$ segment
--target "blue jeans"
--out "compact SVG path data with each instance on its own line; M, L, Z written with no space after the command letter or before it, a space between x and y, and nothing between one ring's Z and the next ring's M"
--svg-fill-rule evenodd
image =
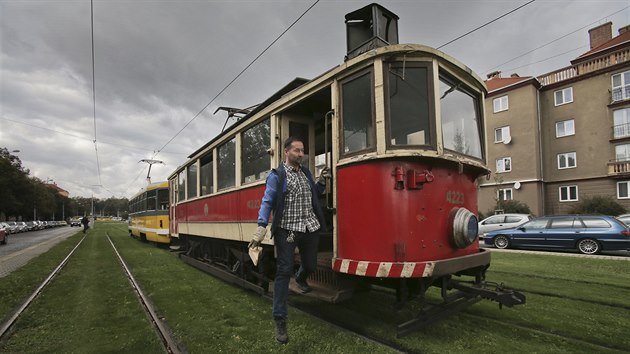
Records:
M286 319L288 315L287 304L290 278L293 274L294 258L295 247L298 247L301 259L301 264L296 276L299 279L305 280L309 275L315 271L317 263L317 254L319 239L319 231L308 233L294 232L295 236L294 242L290 243L286 241L290 231L280 228L278 228L274 238L277 256L276 260L277 264L277 269L274 281L273 308L272 312L274 319L282 318Z

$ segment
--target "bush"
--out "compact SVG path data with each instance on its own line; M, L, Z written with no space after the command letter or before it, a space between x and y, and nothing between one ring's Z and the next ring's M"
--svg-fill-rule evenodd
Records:
M528 205L524 203L517 200L502 200L497 202L495 209L498 210L503 210L504 213L514 213L527 214L531 214L531 211Z
M576 214L599 214L616 216L622 214L626 212L625 208L614 200L611 196L593 196L591 197L586 197L573 208L569 213Z

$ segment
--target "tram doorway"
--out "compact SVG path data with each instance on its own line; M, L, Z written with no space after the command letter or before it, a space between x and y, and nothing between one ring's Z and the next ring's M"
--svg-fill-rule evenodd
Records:
M305 149L302 165L308 167L314 178L318 177L327 163L331 174L335 174L332 165L332 135L331 131L333 127L331 115L327 116L328 112L332 110L331 91L328 86L281 113L280 136L280 145L290 136L295 136L303 141ZM332 179L328 181L325 194L320 197L320 203L323 209L327 225L327 230L322 230L320 241L320 251L333 251L333 218L332 203L334 183L334 175ZM282 145L277 151L284 151Z

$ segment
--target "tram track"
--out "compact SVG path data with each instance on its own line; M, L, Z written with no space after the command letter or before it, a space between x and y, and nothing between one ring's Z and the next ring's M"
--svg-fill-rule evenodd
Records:
M186 353L186 350L182 348L180 344L176 341L167 325L159 317L155 308L150 300L142 290L129 268L112 241L109 233L106 233L107 238L115 253L121 266L133 289L139 301L152 324L155 331L161 340L164 350L168 353L177 354Z
M79 247L86 237L85 234L77 244L60 263L44 280L26 300L19 306L7 320L0 325L0 340L4 340L8 334L13 325L24 312L40 294L42 291L65 266L70 258L78 247Z

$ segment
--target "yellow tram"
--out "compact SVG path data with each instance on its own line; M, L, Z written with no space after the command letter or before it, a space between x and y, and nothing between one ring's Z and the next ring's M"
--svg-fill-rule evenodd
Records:
M149 184L130 199L129 206L129 235L144 242L148 241L166 244L170 244L168 206L169 200L168 181Z

